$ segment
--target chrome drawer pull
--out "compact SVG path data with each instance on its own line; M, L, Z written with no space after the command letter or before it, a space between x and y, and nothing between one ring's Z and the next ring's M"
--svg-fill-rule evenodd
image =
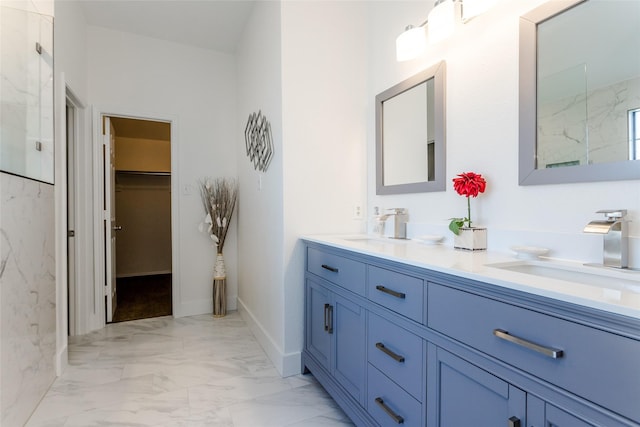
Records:
M332 272L337 273L339 272L339 269L337 268L335 268L325 264L322 264L321 266L322 268Z
M501 329L494 329L493 334L499 338L507 341L524 347L537 352L544 354L544 355L555 359L562 358L564 354L562 350L557 349L543 346L524 339L513 335L510 335L509 332Z
M402 356L397 354L385 347L383 343L379 342L375 344L376 348L377 348L390 357L396 361L400 363L403 363L406 359Z
M378 397L374 399L377 405L388 415L390 416L395 423L399 424L403 424L404 422L404 418L399 415L398 415L390 408L385 404L382 398Z
M405 299L406 294L399 292L395 291L387 288L381 285L377 285L376 288L377 290L388 294L401 299Z

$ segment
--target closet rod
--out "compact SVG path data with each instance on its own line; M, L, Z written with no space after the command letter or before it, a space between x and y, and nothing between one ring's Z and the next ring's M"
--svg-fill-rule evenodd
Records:
M140 175L159 176L171 176L171 172L149 171L138 171L120 170L116 170L116 174Z

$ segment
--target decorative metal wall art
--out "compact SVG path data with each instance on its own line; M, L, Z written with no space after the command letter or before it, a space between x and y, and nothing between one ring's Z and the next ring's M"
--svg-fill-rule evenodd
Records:
M246 154L253 163L255 169L262 172L266 172L273 156L274 147L273 144L270 124L266 117L260 112L250 114L248 120L245 131Z

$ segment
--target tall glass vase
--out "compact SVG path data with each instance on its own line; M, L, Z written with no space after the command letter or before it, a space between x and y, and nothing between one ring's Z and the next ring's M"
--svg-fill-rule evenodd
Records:
M226 314L226 272L223 255L222 253L217 253L216 261L214 267L213 290L213 317L224 317Z

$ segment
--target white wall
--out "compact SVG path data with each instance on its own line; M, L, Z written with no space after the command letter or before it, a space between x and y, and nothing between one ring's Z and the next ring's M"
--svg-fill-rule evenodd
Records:
M299 373L303 334L304 253L298 240L301 234L364 231L365 222L353 220L353 206L365 204L366 60L366 7L364 2L258 2L247 28L238 56L240 120L245 120L251 112L261 110L271 122L276 153L269 169L262 177L262 190L259 189L259 176L244 154L244 139L239 150L239 167L241 183L240 202L239 261L241 265L240 308L280 373L286 376Z
M103 302L93 289L95 279L94 262L92 156L90 126L91 115L88 107L88 78L87 74L88 56L86 38L86 25L81 4L77 2L65 1L55 1L54 39L55 47L55 71L57 80L64 74L66 91L70 92L78 103L78 116L75 130L79 140L75 155L75 174L77 178L75 185L75 192L77 201L75 216L75 243L76 253L84 256L81 262L76 263L76 284L86 286L68 294L73 300L70 305L76 310L75 316L71 316L72 323L71 330L78 335L99 328L104 322L104 316L99 316L96 312L97 305ZM56 93L56 106L64 102L65 93ZM58 309L58 316L67 317L66 309ZM64 331L58 331L58 337L66 336L66 327ZM61 283L59 287L66 287L67 283ZM56 167L62 166L57 162Z
M354 206L365 204L366 185L365 178L367 78L367 2L343 2L309 1L309 2L282 2L283 135L284 155L283 179L284 195L284 325L285 353L298 356L303 344L304 272L305 255L299 237L305 234L334 233L353 233L365 230L365 223L354 219Z
M280 22L280 2L258 2L255 7L248 23L237 53L238 83L238 100L237 150L239 183L239 227L238 232L239 284L238 307L278 370L282 372L283 346L283 321L284 303L282 286L283 268L283 182L282 167L283 163ZM271 124L274 147L274 155L266 173L257 173L245 152L244 129L249 115L260 110Z
M530 186L518 186L518 52L519 16L545 2L541 0L500 1L495 8L459 27L453 37L438 45L431 46L422 58L398 64L394 58L394 41L404 25L422 21L427 13L422 2L371 2L370 38L372 45L370 63L371 87L368 96L368 206L371 213L374 206L391 207L408 207L410 215L410 232L439 234L447 236L446 244L451 245L453 235L446 229L449 217L465 215L466 200L453 191L450 181L458 173L472 171L483 174L488 182L487 191L472 201L472 214L477 225L488 226L489 249L507 252L511 245L536 245L552 248L551 256L594 262L602 262L602 236L582 234L582 229L590 220L598 218L595 210L627 208L631 216L630 234L634 236L632 257L635 267L640 266L640 251L637 238L640 234L640 187L636 181ZM375 196L375 168L374 95L440 60L447 61L446 119L447 123L447 192L389 196Z
M202 221L204 213L199 194L198 180L207 176L216 177L237 176L236 160L237 124L235 63L234 56L93 26L88 26L88 50L89 100L101 112L141 115L152 118L174 117L177 123L177 152L178 173L171 176L180 190L178 206L178 234L172 237L178 241L178 265L173 267L179 295L174 295L174 316L181 316L212 312L212 282L215 251L206 235L199 232L197 226ZM224 251L228 274L227 286L228 308L235 309L237 289L236 221L232 225Z

